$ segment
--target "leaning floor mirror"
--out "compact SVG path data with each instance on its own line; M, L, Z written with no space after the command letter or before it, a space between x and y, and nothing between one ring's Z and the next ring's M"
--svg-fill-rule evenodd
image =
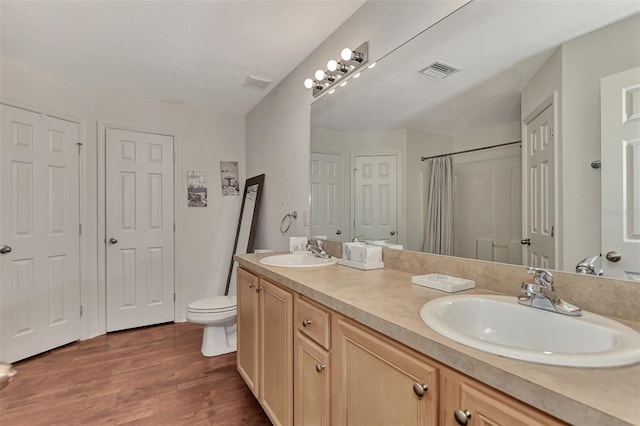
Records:
M265 175L262 174L257 176L247 179L246 183L239 217L237 230L225 291L225 295L229 295L231 283L235 282L237 263L233 259L233 255L240 254L252 253L254 249L254 243L260 207L261 196L264 185Z

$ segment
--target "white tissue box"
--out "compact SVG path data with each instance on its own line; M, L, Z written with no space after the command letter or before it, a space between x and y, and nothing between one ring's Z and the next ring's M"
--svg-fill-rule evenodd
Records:
M427 274L429 275L413 276L412 279L412 283L418 285L443 291L448 292L455 292L473 288L475 288L475 281L441 274Z
M365 246L365 243L361 242L347 242L342 244L342 258L346 260L350 260L351 256L351 248L354 247L361 247Z
M359 262L361 263L374 264L380 263L382 260L382 247L376 246L364 245L366 246L355 246L351 247L349 260Z

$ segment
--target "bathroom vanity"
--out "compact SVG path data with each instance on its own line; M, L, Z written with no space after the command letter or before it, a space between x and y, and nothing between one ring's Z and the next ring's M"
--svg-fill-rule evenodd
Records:
M489 420L495 424L549 425L558 424L627 425L640 423L640 411L637 400L640 390L640 365L612 368L574 368L536 364L497 356L462 345L438 334L420 320L419 310L424 303L447 294L411 284L411 273L393 269L362 271L336 265L316 268L287 268L267 266L258 262L262 254L235 256L240 265L238 276L238 370L274 424L372 424L433 425L480 424ZM463 294L496 294L485 288L474 288ZM637 329L637 323L627 323Z

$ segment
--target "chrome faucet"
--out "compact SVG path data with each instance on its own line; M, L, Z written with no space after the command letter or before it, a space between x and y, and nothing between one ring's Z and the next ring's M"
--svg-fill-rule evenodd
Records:
M523 282L521 287L523 294L518 297L519 304L571 316L582 316L582 309L562 299L556 294L554 286L554 277L550 272L543 269L528 267L527 272L534 275L533 282Z
M576 266L576 272L578 273L602 276L604 275L604 271L602 268L596 269L595 263L600 257L600 255L588 257L579 262Z
M315 245L311 243L307 244L307 250L311 251L314 255L315 256L320 258L327 259L328 259L332 257L325 251L323 241L321 240L316 239L315 241Z
M359 234L361 235L357 235L353 237L352 242L360 242L363 237L364 239L365 235L363 234Z

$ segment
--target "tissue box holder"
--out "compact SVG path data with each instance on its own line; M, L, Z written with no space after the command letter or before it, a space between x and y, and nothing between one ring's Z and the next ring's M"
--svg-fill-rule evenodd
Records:
M384 268L384 262L368 263L363 263L355 261L352 261L344 259L339 259L338 264L362 270L380 269Z
M429 275L413 276L411 280L412 283L418 285L446 292L455 292L473 288L475 288L475 281L441 274L427 274Z

